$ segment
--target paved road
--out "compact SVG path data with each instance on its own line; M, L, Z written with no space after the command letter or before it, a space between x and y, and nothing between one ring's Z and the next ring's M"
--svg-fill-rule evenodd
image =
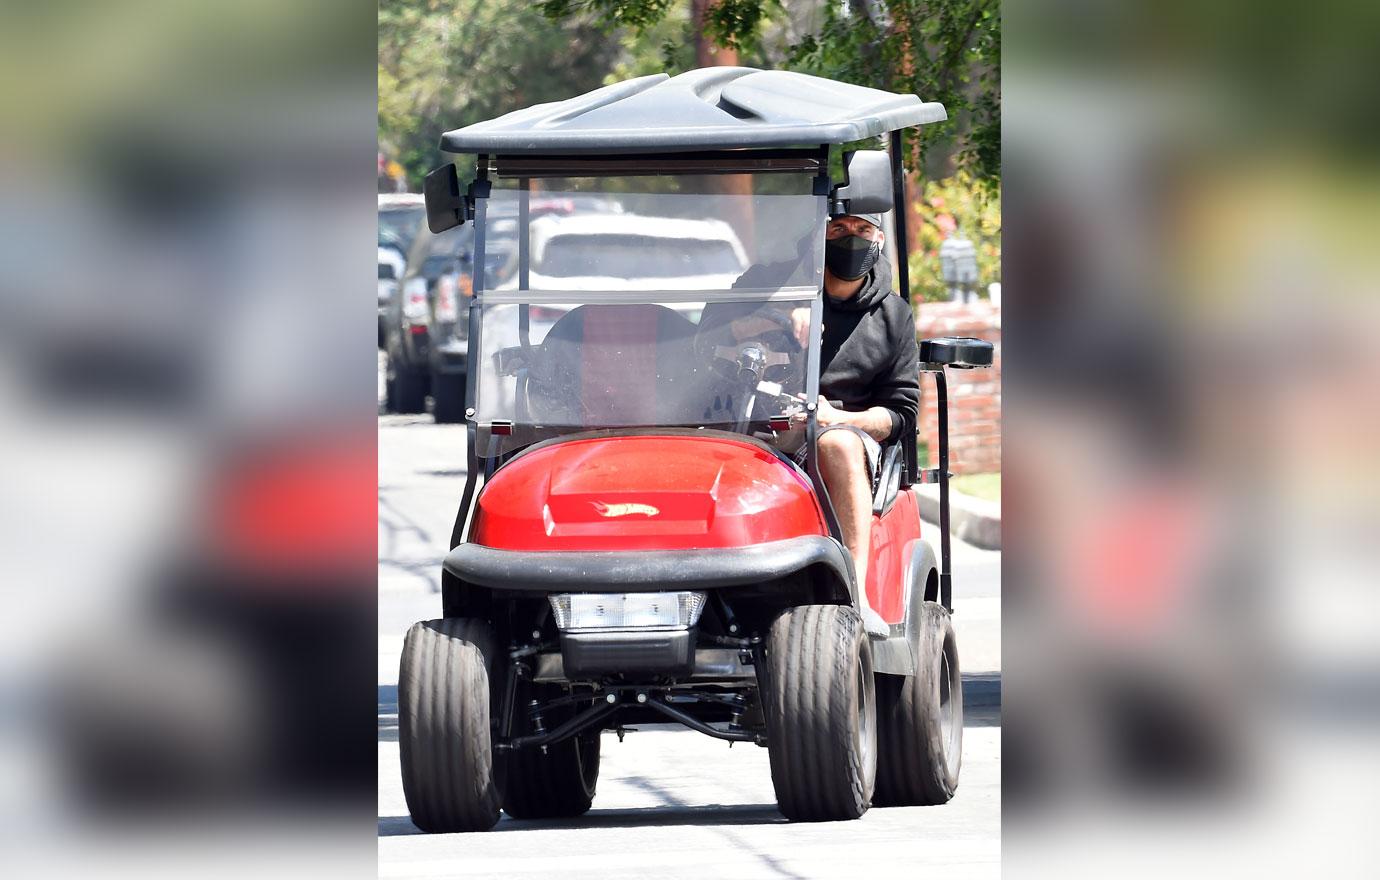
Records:
M404 631L415 620L439 616L439 570L464 478L464 428L434 425L429 416L384 416L379 421L379 877L485 876L526 877L763 877L916 876L924 870L943 870L945 877L998 876L1000 852L999 632L1000 554L956 543L954 551L960 654L968 689L962 785L956 798L945 807L873 809L857 822L791 825L775 810L766 749L741 744L735 746L675 727L653 726L628 735L623 743L605 733L599 786L593 810L577 821L543 822L502 819L495 830L484 834L422 835L409 821L399 778L396 715L397 664Z

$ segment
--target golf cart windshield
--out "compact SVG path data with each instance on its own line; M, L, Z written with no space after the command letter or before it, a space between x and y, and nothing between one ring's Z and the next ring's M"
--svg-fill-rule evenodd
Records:
M562 433L602 428L677 426L767 432L772 419L798 412L805 389L807 353L800 344L817 303L821 277L825 199L814 194L814 175L802 171L765 174L497 179L485 209L520 222L487 231L484 247L505 246L520 252L517 273L487 272L479 303L482 341L476 359L476 420L480 425L511 424L511 433L493 438L501 451Z

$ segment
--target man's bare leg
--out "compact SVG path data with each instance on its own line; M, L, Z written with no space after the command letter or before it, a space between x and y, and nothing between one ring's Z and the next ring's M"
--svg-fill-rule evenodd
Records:
M846 546L853 558L855 571L861 593L865 595L870 537L872 497L866 462L866 453L862 439L850 430L833 430L821 435L818 441L821 474L833 505Z

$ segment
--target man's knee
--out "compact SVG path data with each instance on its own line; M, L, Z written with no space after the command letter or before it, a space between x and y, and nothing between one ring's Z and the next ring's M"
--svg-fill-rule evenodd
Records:
M828 472L851 475L855 472L861 475L865 462L866 450L862 440L854 431L844 430L832 430L820 435L817 442L822 466Z

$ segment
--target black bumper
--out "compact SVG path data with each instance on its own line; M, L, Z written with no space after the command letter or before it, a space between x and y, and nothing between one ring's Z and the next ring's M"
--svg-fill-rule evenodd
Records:
M633 592L720 588L767 582L813 567L832 580L847 596L851 565L841 544L829 537L809 535L745 547L665 551L572 551L530 552L501 550L470 543L459 544L444 558L443 569L466 583L495 589L538 592L605 591Z

